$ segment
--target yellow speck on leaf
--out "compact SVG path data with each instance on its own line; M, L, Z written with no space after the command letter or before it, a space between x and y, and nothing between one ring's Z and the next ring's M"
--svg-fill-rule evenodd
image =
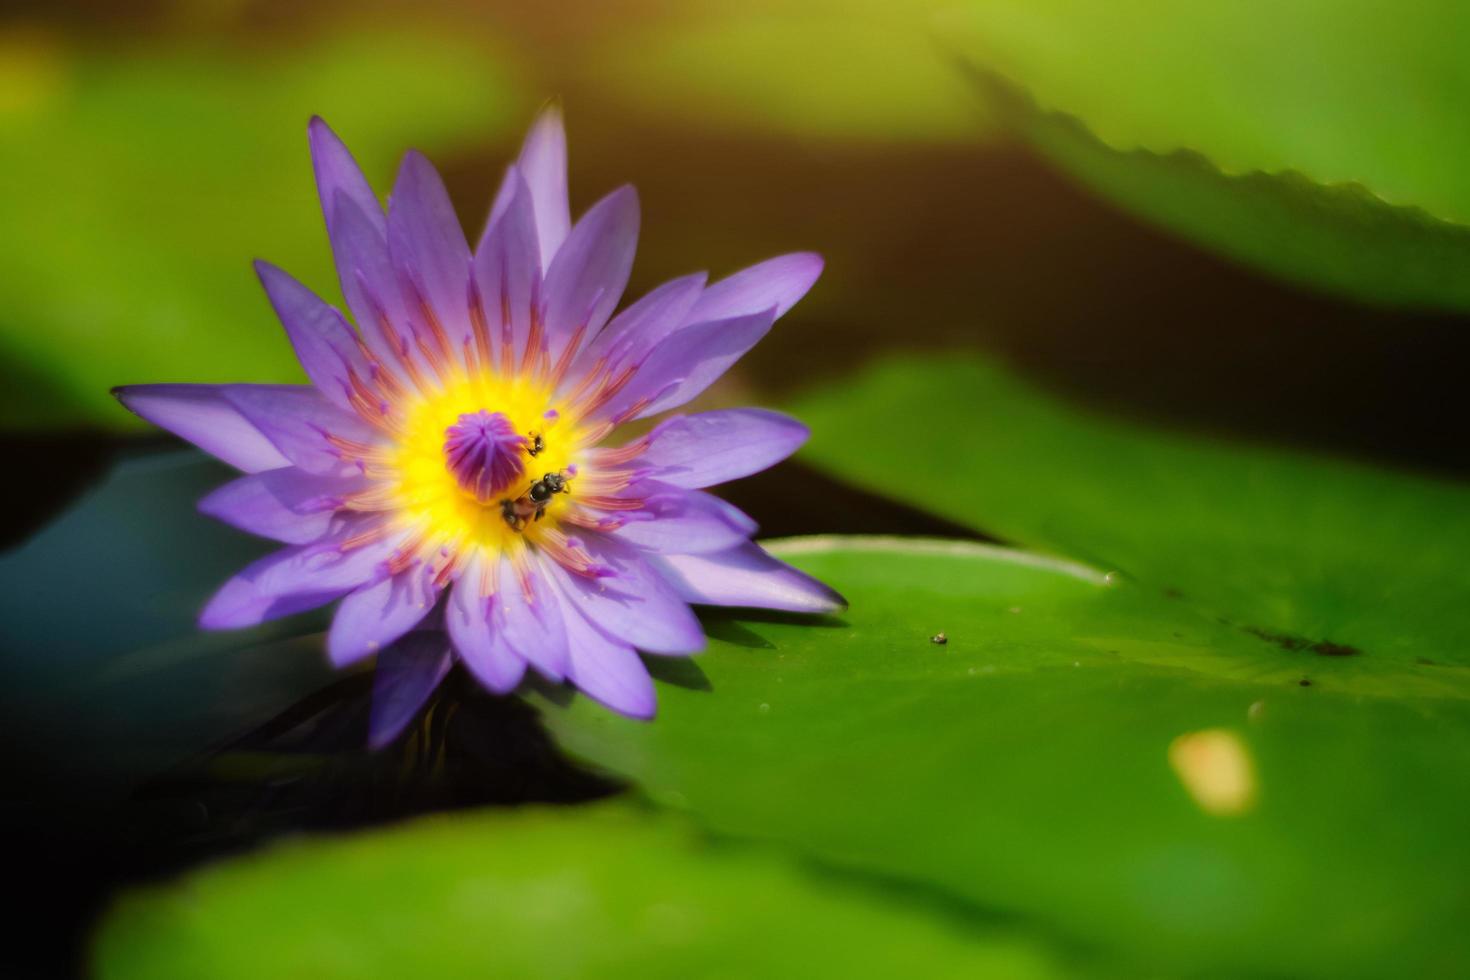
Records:
M1214 816L1229 817L1240 816L1250 811L1257 801L1258 786L1254 763L1248 748L1238 734L1226 729L1209 729L1180 735L1172 741L1168 750L1168 761L1186 790L1203 811Z

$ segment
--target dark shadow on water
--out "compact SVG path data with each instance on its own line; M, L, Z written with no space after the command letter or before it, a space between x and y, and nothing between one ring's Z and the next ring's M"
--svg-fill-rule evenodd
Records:
M816 628L846 628L851 624L839 614L821 614L786 612L775 610L700 607L701 618L709 635L716 635L715 630L721 628L722 624L744 622L769 623Z
M643 661L650 675L659 681L686 689L707 692L713 691L713 687L707 676L696 660L688 657L669 657L648 655L643 657Z
M749 649L774 649L774 645L757 633L744 626L737 620L725 618L713 618L706 615L703 619L706 634L712 639L716 639Z
M906 503L885 498L840 481L798 461L788 460L766 471L716 488L718 494L758 520L761 538L827 534L909 535L960 539L998 543L996 539L979 531L928 513Z
M118 807L83 814L59 801L21 795L0 816L0 830L21 861L19 872L36 922L24 919L26 943L7 952L7 976L83 976L87 931L116 891L162 878L302 832L334 832L372 827L428 813L462 808L533 803L577 804L621 792L623 785L574 763L556 748L534 709L518 698L490 695L456 667L418 719L397 741L376 754L365 750L371 678L367 673L349 676L286 709L266 724L147 782Z

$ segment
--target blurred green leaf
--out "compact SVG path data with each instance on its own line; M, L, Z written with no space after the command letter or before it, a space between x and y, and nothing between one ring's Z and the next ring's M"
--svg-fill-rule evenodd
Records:
M1051 955L1013 929L979 928L970 937L925 917L924 909L819 873L801 871L765 852L704 841L679 822L618 806L557 810L538 809L444 816L379 833L331 841L300 841L191 875L179 883L126 897L105 920L95 946L96 975L104 980L185 978L414 977L615 978L887 976L1044 978L1063 975Z
M980 100L933 37L923 12L932 2L896 6L874 2L838 3L739 4L693 3L682 5L674 16L600 36L591 51L588 72L641 112L663 112L688 125L720 125L803 139L972 143L990 127Z
M303 616L247 630L218 633L199 632L195 619L207 598L230 576L272 546L199 515L196 500L232 476L227 468L192 451L142 455L119 463L103 481L22 546L0 554L0 716L6 739L63 781L69 795L100 800L115 799L137 782L274 716L298 699L330 682L332 673L321 648L321 617Z
M851 611L819 623L755 614L710 619L713 642L694 672L668 672L654 724L631 723L579 699L546 719L572 751L638 781L656 802L689 812L715 831L790 844L838 866L929 886L981 908L1004 910L1133 965L1124 975L1454 975L1470 965L1470 941L1458 926L1469 910L1470 845L1462 831L1470 800L1470 687L1464 670L1286 650L1146 588L1054 560L964 543L851 538L789 542L776 551L847 594Z
M6 184L0 191L0 223L10 230L0 247L0 342L7 392L0 404L0 427L137 424L107 393L113 384L151 381L294 381L302 376L249 268L252 257L269 257L330 297L338 296L311 173L304 126L313 112L323 115L347 141L380 191L387 190L397 156L411 144L432 152L493 134L505 121L510 99L497 57L468 40L407 30L332 37L289 48L176 44L115 49L74 49L37 36L6 76L12 94L0 104L0 156L6 160Z
M1470 27L1465 7L1440 0L1412 7L1376 0L1347 7L1325 0L1294 3L1173 4L1150 0L1075 3L1062 0L971 0L944 18L940 33L981 67L1012 81L1030 95L1014 114L1022 130L1059 164L1123 205L1219 250L1286 277L1368 300L1470 309L1470 289L1463 274L1470 248L1470 187L1463 174L1470 149L1462 114L1470 99L1470 76L1459 41Z
M796 410L815 430L805 458L844 478L1016 542L1080 558L1159 590L1173 590L1190 603L1241 628L1351 646L1361 655L1340 659L1354 670L1397 669L1421 658L1470 668L1470 571L1470 489L1461 484L1309 454L1209 440L1123 421L1069 404L977 357L909 358L874 367L859 378L797 400Z

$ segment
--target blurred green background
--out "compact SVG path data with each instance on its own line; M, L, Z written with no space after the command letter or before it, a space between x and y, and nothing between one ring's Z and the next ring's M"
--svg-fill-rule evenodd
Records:
M1470 974L1470 606L1466 384L1470 313L1470 11L1452 2L1167 3L1162 0L449 2L296 4L231 0L111 3L11 5L0 22L0 418L11 480L0 565L0 705L11 755L10 838L34 859L12 972L120 977L519 976L1462 976ZM472 236L527 122L549 96L567 108L573 211L628 180L639 187L644 227L629 295L698 268L720 275L778 252L813 248L828 259L819 285L702 404L763 403L797 412L815 433L796 461L729 491L788 557L849 595L851 611L814 622L739 614L707 615L712 650L691 664L657 663L662 717L643 726L551 689L528 692L529 708L453 686L402 744L376 758L360 752L365 675L334 681L319 655L321 620L307 617L240 634L198 636L192 617L212 586L261 548L191 509L224 471L150 433L107 394L124 382L304 380L249 267L263 256L339 302L311 177L305 122L318 112L344 137L381 193L410 145L436 161Z

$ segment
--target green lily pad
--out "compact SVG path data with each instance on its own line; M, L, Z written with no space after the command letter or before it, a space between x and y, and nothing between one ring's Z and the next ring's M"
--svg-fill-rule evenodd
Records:
M0 195L0 224L12 231L0 246L0 358L5 363L0 428L139 425L107 392L116 384L159 381L295 381L303 378L249 266L253 257L266 256L333 298L337 294L309 160L305 126L312 113L323 114L347 141L380 191L387 190L397 158L410 144L432 152L495 133L509 122L510 96L496 57L479 45L411 30L339 36L293 48L250 51L185 43L87 50L39 42L7 75L7 99L0 101L0 155L8 164Z
M1449 672L1470 668L1470 572L1470 489L1461 484L1327 457L1206 439L1130 423L1066 403L976 356L908 359L873 367L859 378L799 400L795 410L815 431L805 458L844 478L1016 542L1086 560L1160 592L1166 590L1242 630L1344 656L1321 658L1388 672L1428 659ZM914 424L912 406L922 406L923 424ZM916 499L913 488L921 481L928 489Z
M98 980L189 978L483 976L527 978L900 976L1043 978L1070 975L1042 945L1012 927L987 926L964 933L926 916L923 906L796 866L763 850L710 843L677 821L613 805L560 811L541 809L444 816L383 832L327 841L299 841L190 875L178 883L128 896L106 917L93 950Z
M1359 683L1367 658L1321 656L1252 635L1140 585L1069 563L971 544L854 538L788 542L776 552L846 593L851 611L817 622L755 614L711 618L713 641L695 676L672 675L660 689L660 717L650 725L627 721L579 699L545 717L571 751L638 782L657 803L686 811L717 832L782 843L854 871L914 883L982 909L998 909L1131 965L1130 975L1219 973L1334 977L1404 973L1451 975L1470 964L1470 941L1458 926L1470 909L1463 883L1470 864L1462 817L1470 803L1470 707L1463 672L1408 663L1382 667L1382 695L1371 697Z
M988 116L973 91L935 43L926 18L914 5L805 3L763 7L692 3L681 6L676 17L599 34L588 55L590 70L614 95L644 112L660 112L690 126L711 124L802 140L926 143L973 142L990 130Z
M1470 74L1457 46L1470 24L1463 6L1438 1L1409 9L1381 0L1344 7L1324 0L1284 5L1257 0L1231 4L1165 4L1144 0L1118 3L998 0L972 0L943 19L942 35L980 68L1008 80L1024 92L1011 115L1023 133L1060 165L1120 204L1214 248L1284 277L1366 300L1465 309L1470 301L1463 274L1470 245L1470 186L1462 177L1470 148L1461 119L1470 94Z

